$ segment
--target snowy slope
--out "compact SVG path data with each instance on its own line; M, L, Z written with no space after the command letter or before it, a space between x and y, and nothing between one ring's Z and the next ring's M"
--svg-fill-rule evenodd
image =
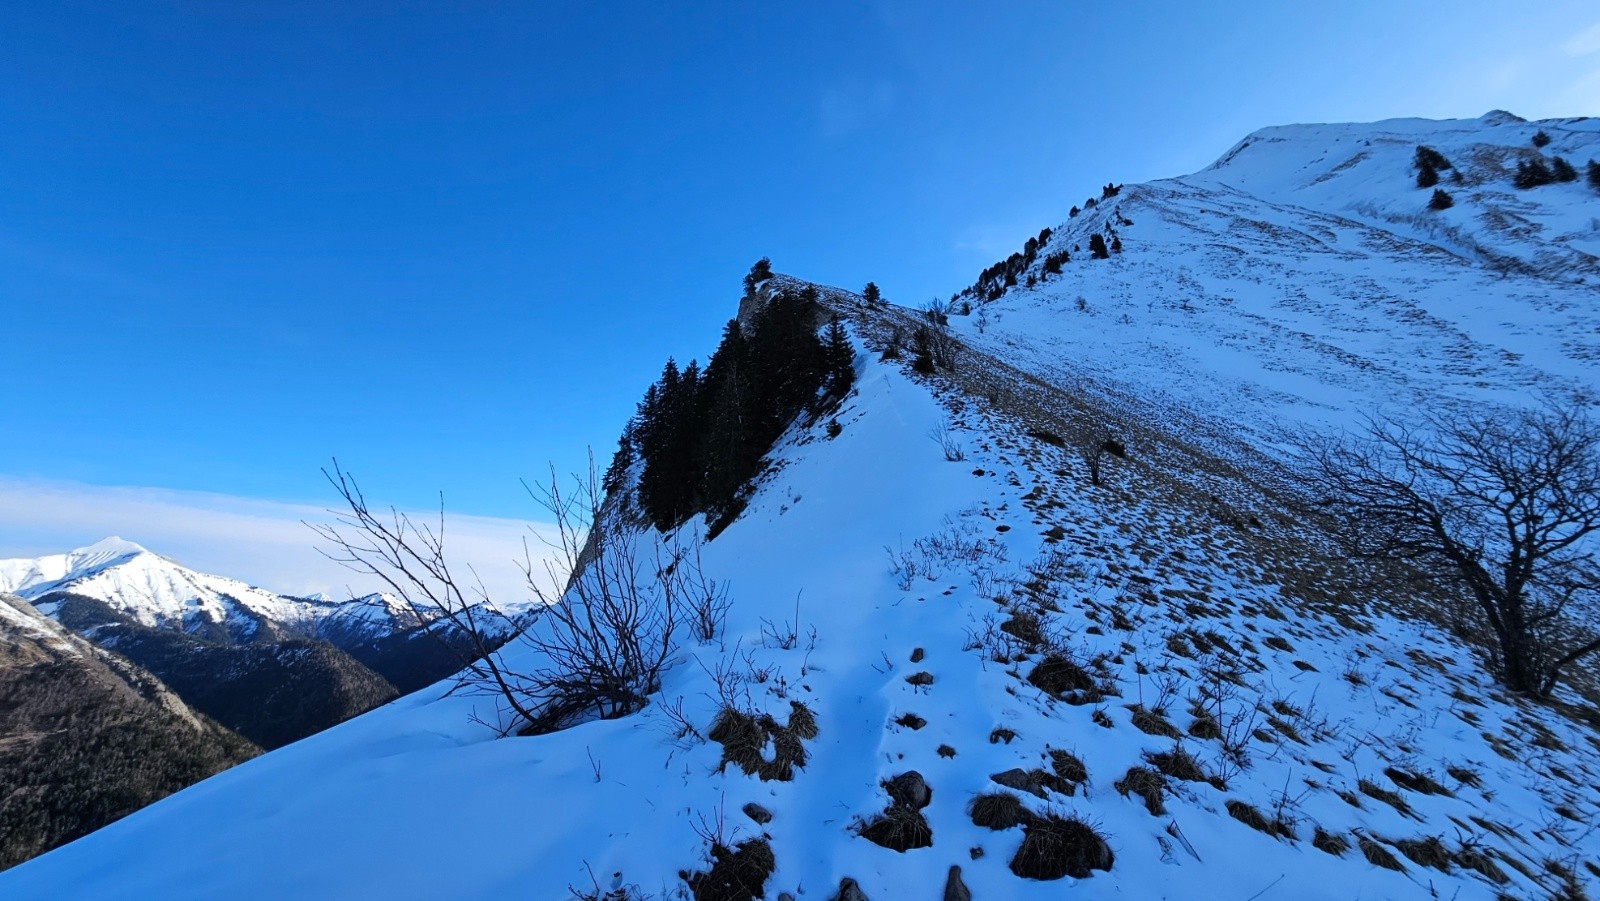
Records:
M1467 655L1440 633L1355 604L1331 614L1267 563L1259 538L1184 508L1179 491L1142 491L1155 469L1130 470L1107 492L1089 492L1054 449L949 394L937 398L889 364L868 364L857 395L838 416L843 434L826 440L820 424L791 436L747 514L705 549L705 567L731 583L734 608L719 641L684 645L659 702L637 715L538 737L499 740L469 719L488 702L432 688L221 775L67 847L0 876L0 894L15 898L390 897L568 897L568 886L633 885L658 897L680 897L679 870L705 867L707 829L735 841L767 833L778 861L766 895L828 898L846 875L876 899L938 897L952 864L979 898L1059 898L1065 883L1019 879L1006 868L1022 834L974 826L966 806L1005 769L1049 767L1048 749L1073 750L1088 768L1086 785L1023 803L1037 812L1079 813L1097 826L1117 856L1113 868L1072 885L1079 897L1189 898L1221 894L1267 898L1426 897L1430 887L1459 899L1540 895L1556 883L1543 861L1574 866L1600 849L1584 824L1598 816L1594 733L1546 709L1520 707L1496 695ZM821 730L794 782L763 782L720 764L717 744L679 734L667 711L677 704L703 735L716 711L718 670L737 673L749 704L782 718L796 699L813 709ZM1127 769L1179 742L1137 729L1131 704L1165 707L1175 728L1189 731L1210 670L1236 672L1241 684L1219 702L1223 728L1246 728L1247 767L1229 763L1217 740L1189 737L1182 744L1226 786L1172 781L1161 817L1115 789ZM1117 694L1083 707L1052 699L1024 678L1038 657L994 661L1004 610L993 598L1052 598L1062 612L1048 614L1083 661L1097 660ZM1504 889L1456 863L1439 872L1402 859L1403 872L1371 866L1354 847L1339 857L1311 847L1314 829L1384 843L1440 834L1451 853L1482 846L1518 862L1493 864ZM901 854L871 844L852 830L888 805L880 780L916 769L931 786L932 846ZM1227 813L1232 801L1293 822L1294 842L1261 834ZM1433 774L1447 795L1403 791L1384 770ZM951 463L927 433L950 423L968 458ZM1407 814L1363 792L1362 780L1403 797ZM740 812L751 801L776 815L764 828ZM903 582L890 560L913 560L920 573ZM1196 650L1211 632L1236 650ZM424 835L427 853L393 854ZM1503 754L1538 737L1537 755ZM795 625L798 646L772 640ZM508 659L530 666L525 647Z
M1510 184L1518 159L1561 154L1578 168L1600 155L1600 119L1524 123L1503 113L1465 121L1393 120L1370 125L1308 125L1271 128L1252 134L1204 172L1129 187L1057 227L1028 273L1040 283L1013 287L992 304L965 295L975 313L952 320L967 339L1059 385L1095 381L1227 424L1258 446L1271 446L1288 426L1346 424L1381 405L1395 411L1470 400L1524 405L1540 393L1591 390L1600 380L1600 196L1582 180L1518 191ZM1431 190L1417 188L1412 160L1417 145L1433 146L1455 165L1460 184L1446 171L1440 183L1456 200L1452 209L1428 211ZM1090 259L1089 235L1119 236L1124 250L1107 260ZM1044 276L1043 257L1062 250L1072 256L1059 275ZM1553 139L1541 152L1530 140L1541 129Z
M220 775L0 877L4 898L566 897L617 886L658 898L688 897L681 873L706 870L711 842L767 837L777 864L764 896L829 899L849 877L873 900L940 897L953 866L976 898L1573 898L1600 885L1600 716L1575 693L1539 706L1500 694L1468 648L1406 611L1406 599L1339 557L1314 525L1291 515L1252 455L1297 423L1345 422L1379 404L1526 403L1535 389L1593 389L1600 381L1582 345L1596 324L1578 184L1500 196L1486 159L1521 148L1539 127L1579 166L1595 134L1586 122L1524 124L1499 116L1472 123L1390 123L1267 130L1197 176L1132 187L1058 228L1046 250L1079 245L1111 223L1125 250L1105 262L1079 255L1038 288L1017 287L954 324L968 346L955 376L926 380L864 351L856 393L833 415L843 429L830 439L823 421L798 423L771 454L772 465L743 516L703 549L707 574L729 581L732 609L716 640L682 639L659 696L642 713L535 737L496 739L492 701L438 685ZM1033 817L1081 816L1116 856L1109 871L1042 882L1011 872L1025 830L978 826L969 811L974 798L1008 790ZM819 724L792 781L764 781L729 764L709 734L723 698L782 723L801 702ZM915 770L928 783L932 845L897 853L859 834L891 804L882 782ZM1416 143L1429 143L1467 171L1454 232L1407 220L1426 200L1407 165ZM1095 488L1068 437L1082 423L1114 422L1133 450ZM915 322L904 310L865 311L848 292L825 291L872 348ZM1082 669L1086 689L1045 691L1051 654ZM1004 788L994 777L1017 768L1039 796ZM531 670L539 655L515 640L506 661ZM1512 205L1543 231L1498 227ZM743 812L753 802L774 816L760 825Z

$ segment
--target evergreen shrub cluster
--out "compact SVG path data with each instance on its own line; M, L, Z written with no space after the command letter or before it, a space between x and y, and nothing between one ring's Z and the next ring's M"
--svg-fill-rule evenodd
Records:
M665 532L699 512L708 513L715 533L742 509L741 488L759 471L761 459L798 413L844 397L853 385L853 350L843 327L836 318L819 334L814 324L820 307L814 287L803 291L778 293L752 317L748 329L736 319L727 323L720 344L702 371L694 360L681 369L669 358L659 380L650 386L623 435L605 483L614 491L637 460L643 460L637 499L649 522Z

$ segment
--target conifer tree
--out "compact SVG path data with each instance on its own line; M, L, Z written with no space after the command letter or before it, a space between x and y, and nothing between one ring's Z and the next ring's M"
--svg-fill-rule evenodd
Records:
M1592 159L1587 162L1587 181L1591 188L1600 191L1600 162Z
M1563 183L1575 181L1579 178L1576 170L1570 163L1560 156L1552 158L1551 171L1554 181Z
M881 291L875 283L869 281L864 288L862 292L862 296L865 303L870 306L879 306L882 302Z
M772 278L771 260L767 257L761 257L751 268L749 273L745 276L744 283L745 293L749 295L754 294L756 287L763 281Z
M1449 208L1453 205L1453 199L1450 194L1442 189L1435 189L1428 205L1429 209L1437 211Z
M829 324L823 343L826 369L825 384L829 393L836 398L843 398L851 389L854 379L854 351L847 334L838 317L834 317Z
M1102 236L1098 233L1094 233L1090 237L1089 245L1091 253L1092 259L1105 259L1109 258L1109 253L1105 242Z
M1542 148L1551 143L1551 138L1546 132L1540 130L1532 137L1532 142L1535 147Z

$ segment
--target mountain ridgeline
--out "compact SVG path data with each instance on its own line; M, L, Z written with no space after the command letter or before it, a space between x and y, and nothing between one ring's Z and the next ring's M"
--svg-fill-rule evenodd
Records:
M65 593L44 596L40 601L54 605L56 619L74 632L91 637L96 645L123 656L158 677L191 706L263 748L272 749L313 734L397 697L396 687L344 651L326 642L290 637L279 640L237 644L171 630L145 626L96 599Z
M1523 120L1497 112L1476 120L1282 126L1250 134L1204 171L1144 184L1108 185L951 299L919 311L755 267L718 350L705 366L668 364L627 427L605 481L606 540L591 540L588 573L623 573L614 593L573 590L498 652L500 674L590 692L621 645L649 644L651 678L637 700L516 738L495 695L439 684L292 745L0 875L4 898L291 897L499 897L740 901L782 899L1296 898L1585 899L1600 890L1599 654L1577 660L1544 692L1509 683L1458 575L1434 559L1374 559L1349 542L1393 528L1381 516L1353 525L1322 504L1295 438L1346 433L1384 404L1458 424L1526 422L1545 399L1592 411L1600 382L1600 195L1582 178L1518 187L1519 168L1600 158L1600 120ZM1560 593L1544 627L1599 634L1600 616ZM664 591L663 576L692 567L709 590ZM428 854L394 854L397 837L428 835ZM1585 578L1600 560L1567 556ZM1500 551L1486 527L1481 557Z
M744 489L760 469L764 454L802 411L818 412L847 395L854 380L852 348L842 323L832 316L819 336L818 322L823 313L815 287L762 289L773 278L761 261L747 281L753 312L727 322L721 341L702 372L696 360L681 369L669 358L660 379L648 388L635 416L628 422L604 482L610 492L625 485L635 460L639 460L637 502L647 520L662 532L678 526L693 514L705 512L713 536L737 517L745 502Z

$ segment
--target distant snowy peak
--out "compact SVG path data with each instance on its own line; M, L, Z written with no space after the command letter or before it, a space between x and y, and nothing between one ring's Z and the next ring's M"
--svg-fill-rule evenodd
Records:
M89 546L66 553L33 558L0 560L0 590L27 597L29 590L35 587L79 577L119 563L139 554L149 553L145 548L117 537L109 537Z
M342 642L368 640L415 628L424 622L402 601L388 594L375 594L338 602L323 595L305 598L282 595L230 578L198 572L131 542L112 537L72 552L29 559L0 560L0 588L35 603L46 615L56 612L48 596L64 592L96 599L140 624L233 641L251 641L266 627L268 635L304 635Z
M1461 257L1495 269L1571 282L1600 281L1600 229L1595 225L1600 198L1584 176L1588 161L1600 159L1600 118L1567 118L1528 122L1500 111L1472 120L1397 119L1368 124L1275 126L1251 134L1203 171L1170 182L1205 188L1227 187L1263 201L1349 217L1365 224L1422 238ZM1540 166L1550 173L1567 166L1568 180L1518 188L1515 180L1523 166ZM1428 147L1443 159L1436 184L1418 185L1417 148ZM1436 189L1449 195L1450 208L1429 209Z

